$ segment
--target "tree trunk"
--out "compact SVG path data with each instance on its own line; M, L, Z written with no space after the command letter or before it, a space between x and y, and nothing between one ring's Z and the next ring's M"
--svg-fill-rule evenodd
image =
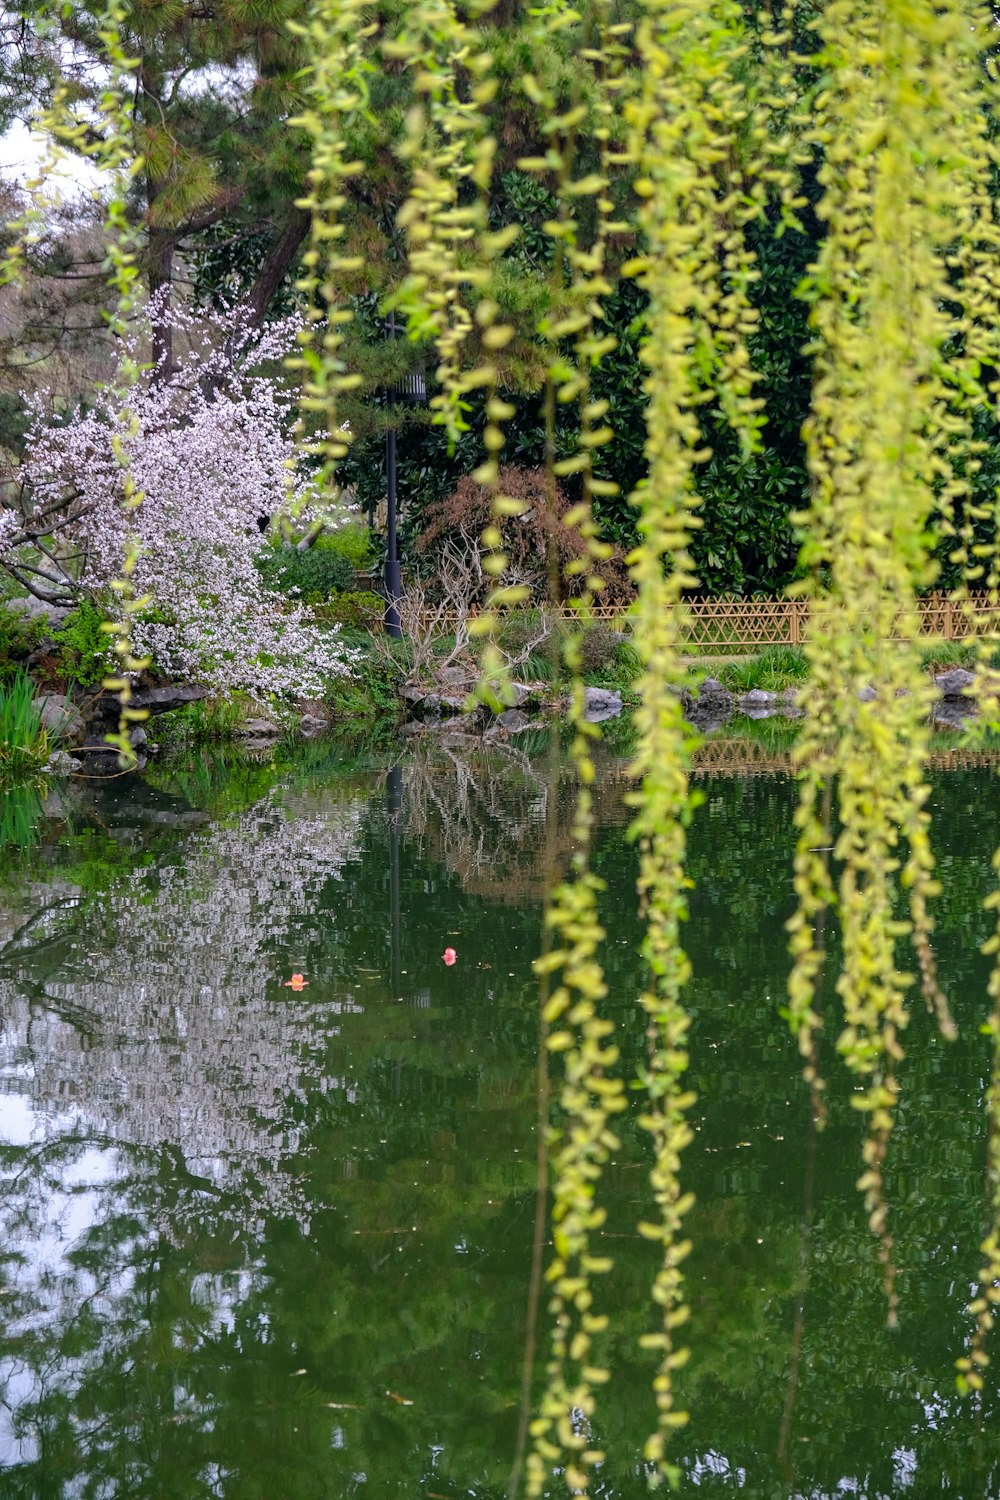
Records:
M308 232L311 220L308 212L294 207L282 233L272 246L258 274L249 299L251 314L250 322L252 327L257 328L262 324L270 304L294 260L296 255Z

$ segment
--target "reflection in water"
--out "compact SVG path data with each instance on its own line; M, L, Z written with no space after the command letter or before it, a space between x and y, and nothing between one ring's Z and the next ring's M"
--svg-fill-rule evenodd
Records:
M0 1303L0 1496L252 1500L504 1496L516 1443L535 1214L537 993L530 965L537 950L546 808L556 808L559 859L569 852L570 788L549 785L539 762L495 751L470 757L451 748L360 775L320 764L264 784L185 771L194 806L167 793L109 791L57 841L43 831L30 864L14 862L0 923ZM981 1101L990 1055L983 1037L984 936L993 783L970 771L938 781L933 811L944 842L938 952L962 1036L950 1047L915 1013L888 1179L899 1265L901 1330L886 1331L877 1257L855 1188L861 1128L825 1037L830 1121L812 1138L798 1055L781 1019L792 788L782 779L711 780L692 837L691 1081L699 1096L684 1174L698 1198L690 1216L691 1356L681 1397L693 1416L676 1449L691 1494L996 1497L1000 1484L995 1380L977 1402L957 1398L952 1364L970 1330L963 1311L985 1221ZM639 1447L649 1424L651 1358L637 1351L653 1269L650 1247L630 1231L648 1209L643 1134L627 1119L605 1183L610 1384L602 1394L594 1440L607 1451L594 1494L632 1500L646 1492ZM608 762L599 785L596 866L607 885L609 985L627 1076L639 1069L645 1041L631 1004L640 979L620 765ZM301 970L309 986L296 994L282 982Z
M302 1001L286 993L283 970L300 969L305 960L284 952L327 882L341 880L345 861L355 854L366 798L341 802L273 797L229 823L198 830L175 855L124 872L108 891L88 898L73 889L54 896L50 884L22 894L20 920L0 952L0 1090L28 1099L39 1116L71 1116L77 1133L169 1154L190 1192L188 1205L210 1204L212 1213L242 1217L253 1203L252 1232L261 1233L267 1213L307 1213L306 1199L285 1163L300 1149L297 1131L289 1122L289 1101L304 1098L306 1086L340 1087L344 1079L326 1074L326 1050L343 1014L357 1007L352 995Z

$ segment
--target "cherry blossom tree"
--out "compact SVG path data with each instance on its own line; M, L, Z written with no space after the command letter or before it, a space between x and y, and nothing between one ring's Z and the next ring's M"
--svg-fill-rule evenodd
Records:
M32 594L52 602L75 602L88 596L111 614L115 609L114 582L120 578L130 529L141 550L133 577L136 593L149 601L134 621L133 644L167 674L200 680L220 691L321 693L326 677L345 671L349 655L333 628L316 627L299 608L265 588L255 561L270 541L262 533L262 519L286 531L339 523L347 514L338 497L318 495L309 461L295 445L295 391L282 374L282 361L294 346L299 323L293 317L255 331L237 314L204 316L173 310L174 367L169 373L147 365L137 383L112 385L99 405L64 416L45 391L31 399L32 420L23 459L0 512L0 566ZM138 328L122 346L121 367L139 358L142 333ZM125 507L127 475L143 498L135 511Z

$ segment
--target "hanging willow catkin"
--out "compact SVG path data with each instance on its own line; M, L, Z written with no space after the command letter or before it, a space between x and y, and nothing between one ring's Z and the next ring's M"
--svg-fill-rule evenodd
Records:
M404 10L397 35L382 43L383 54L406 65L417 100L406 115L404 141L397 151L411 171L409 192L396 218L408 242L407 272L391 303L406 314L410 338L433 340L438 355L437 390L430 403L436 421L444 426L453 444L468 427L469 393L495 384L496 374L487 354L507 344L514 329L497 321L495 304L481 294L489 279L489 265L516 238L517 226L492 235L488 229L488 198L496 146L486 110L497 90L490 72L492 58L478 31L462 20L449 0L424 0ZM467 368L463 356L478 323L487 358Z
M534 14L533 51L543 57L570 26L594 77L587 100L579 88L566 99L533 74L521 79L549 145L544 156L521 159L519 167L552 179L560 207L546 228L554 242L550 312L538 327L546 346L546 411L551 533L559 524L554 495L559 478L577 476L582 496L561 522L577 529L585 545L581 558L566 569L577 623L566 635L562 654L570 677L571 752L579 783L573 830L576 844L571 873L549 896L545 920L554 944L539 969L554 976L554 987L545 1009L549 1050L561 1054L560 1117L553 1129L552 1216L554 1254L547 1269L551 1338L545 1385L531 1429L533 1446L526 1465L526 1494L541 1496L551 1467L562 1462L568 1489L586 1494L590 1471L603 1455L591 1442L596 1390L610 1373L594 1360L593 1338L607 1327L607 1316L593 1311L592 1276L610 1270L611 1260L594 1252L593 1238L606 1217L596 1198L602 1167L618 1142L610 1124L627 1102L617 1071L618 1048L609 1042L614 1026L600 1011L607 990L596 951L604 936L597 910L602 885L589 869L594 769L590 746L598 731L586 719L581 647L594 599L603 586L599 568L611 550L599 540L591 503L596 490L615 493L613 484L599 485L593 474L593 453L613 436L606 422L607 403L591 400L590 371L617 343L602 328L604 299L613 289L605 271L609 235L627 226L616 223L609 172L624 135L620 106L628 25L611 25L609 5L593 0L576 11L563 5L546 6ZM556 462L554 451L555 403L578 406L580 421L576 452ZM589 119L599 148L598 170L579 164L579 127ZM590 234L582 220L585 212L593 219Z
M845 1014L838 1047L861 1086L851 1101L869 1118L861 1187L883 1262L889 1321L896 1321L896 1298L883 1169L896 1100L910 976L898 967L897 938L910 935L924 992L947 1036L955 1031L936 977L928 902L935 893L925 778L930 684L919 667L917 593L934 580L927 535L937 488L947 503L964 492L965 479L954 477L955 391L966 407L985 396L980 383L983 235L992 240L981 187L988 165L984 119L974 99L977 37L966 6L889 0L875 9L857 0L832 0L820 22L826 80L814 121L826 235L809 283L816 369L812 415L806 429L812 496L805 556L813 571L808 720L796 752L801 784L795 878L800 907L793 921L790 1014L807 1052L817 954L809 930L816 909L832 897L815 846L826 841L816 814L819 787L836 777L840 873L837 898L845 954L838 989ZM894 900L899 886L907 893L908 915L899 921Z
M653 1289L661 1325L641 1341L661 1354L655 1382L657 1425L645 1448L657 1478L676 1482L680 1472L668 1460L668 1438L687 1418L674 1402L673 1373L688 1358L675 1333L687 1318L681 1265L690 1245L682 1238L683 1219L692 1199L681 1191L680 1154L692 1135L685 1115L694 1097L684 1086L689 1021L680 996L690 968L680 940L680 924L686 914L685 831L693 805L688 779L690 731L682 715L678 686L684 675L678 642L683 593L695 583L688 545L696 522L692 469L705 455L696 408L715 387L726 395L719 403L750 449L760 420L745 344L756 317L746 298L752 270L741 232L746 200L734 175L734 136L746 112L737 70L743 53L740 10L735 4L647 0L637 38L643 77L643 94L629 105L646 251L636 266L649 299L643 357L646 364L648 477L636 494L641 542L633 558L636 583L635 642L646 668L639 681L636 815L633 829L641 850L639 886L647 923L643 951L651 977L640 1000L648 1018L649 1058L645 1076L646 1108L640 1123L650 1134L654 1157L652 1183L658 1216L639 1230L662 1245L662 1260Z
M495 355L508 345L515 332L488 291L492 268L519 233L516 225L492 232L489 226L489 200L496 149L489 109L497 90L490 72L493 59L482 34L446 0L427 0L404 10L397 34L382 43L383 53L407 66L417 100L406 115L403 140L397 152L411 170L408 192L396 218L409 245L406 274L389 303L406 315L408 335L415 341L432 339L437 353L436 390L430 401L434 422L445 428L452 446L469 426L470 395L485 392L484 459L473 476L492 492L495 521L484 532L484 571L497 582L471 633L490 638L498 623L497 608L523 602L527 589L502 583L507 562L496 520L522 511L520 503L499 493L499 454L505 443L504 423L515 415L515 406L498 394ZM512 699L500 655L488 639L482 654L477 695L493 707ZM478 338L479 359L467 359ZM492 9L488 3L477 8L480 16Z
M352 123L368 110L372 62L365 45L378 30L363 0L314 0L306 23L288 23L293 33L301 38L311 61L303 73L307 107L290 123L306 132L311 144L311 162L307 178L308 192L296 205L311 214L310 238L297 288L308 300L307 326L300 336L301 354L287 363L303 373L300 407L323 418L324 429L318 441L305 446L325 460L320 485L333 485L335 467L348 451L349 436L337 419L340 393L359 386L362 378L346 369L341 353L345 327L353 316L344 299L341 278L362 268L362 257L344 254L346 183L361 171L363 163L348 158L347 133Z

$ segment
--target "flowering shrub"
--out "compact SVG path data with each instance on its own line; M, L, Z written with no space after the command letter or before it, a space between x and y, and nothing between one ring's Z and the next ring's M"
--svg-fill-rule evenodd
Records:
M169 378L152 369L126 394L110 393L106 405L61 422L44 395L35 401L14 504L0 512L0 565L42 597L89 596L107 606L121 573L128 529L133 528L142 551L133 576L136 592L150 601L134 622L134 646L169 674L200 679L221 691L322 693L325 678L346 670L347 653L333 629L316 626L267 586L256 563L268 544L261 528L270 522L292 530L324 520L339 525L340 514L325 515L293 438L293 391L274 373L295 341L295 319L250 333L234 317L201 319L174 311L174 348L187 346ZM126 467L144 499L130 515L123 508ZM122 357L137 357L138 334Z

